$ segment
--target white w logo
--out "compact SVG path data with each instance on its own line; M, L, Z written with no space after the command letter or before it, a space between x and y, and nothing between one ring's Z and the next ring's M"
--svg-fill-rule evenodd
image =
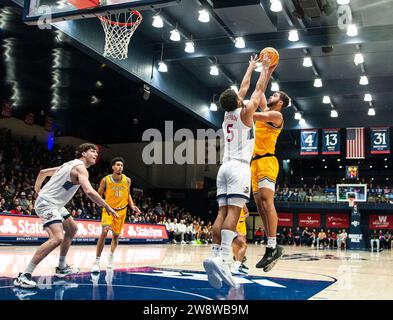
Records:
M387 221L387 216L378 216L379 222L382 223L386 223Z

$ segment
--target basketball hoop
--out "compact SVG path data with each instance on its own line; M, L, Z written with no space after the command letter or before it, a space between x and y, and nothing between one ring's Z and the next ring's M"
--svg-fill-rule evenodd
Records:
M132 9L127 10L129 11L118 13L108 13L107 15L98 17L100 20L104 30L105 34L105 40L104 57L110 57L121 60L128 58L128 48L130 40L134 32L138 27L142 21L142 16L140 12Z

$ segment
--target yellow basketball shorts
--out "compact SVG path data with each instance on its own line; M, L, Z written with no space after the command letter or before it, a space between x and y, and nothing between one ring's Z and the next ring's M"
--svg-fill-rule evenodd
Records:
M239 222L237 225L236 230L237 234L242 236L246 236L247 232L246 225L246 221L242 221L244 222Z
M122 210L116 211L120 218L116 218L111 215L107 213L107 212L103 207L101 221L101 225L102 227L109 226L114 234L118 235L119 234L120 234L124 225L125 220L127 212L127 208L126 208Z
M251 163L252 192L257 193L260 188L265 187L272 189L274 192L275 185L279 170L279 164L277 158L274 156L268 156L270 157L265 157L254 160Z

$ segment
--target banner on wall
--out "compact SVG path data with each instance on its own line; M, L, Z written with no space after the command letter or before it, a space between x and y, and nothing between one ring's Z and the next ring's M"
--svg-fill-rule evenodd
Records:
M370 131L370 153L373 154L390 154L390 131L389 127L384 127L380 128L371 128Z
M326 217L326 227L329 228L349 228L350 225L349 216L348 214L327 214Z
M320 214L312 214L314 213L308 214L309 213L304 214L300 213L298 219L299 217L299 221L298 225L301 227L304 227L319 228L321 224L321 219Z
M47 233L43 230L41 221L38 217L7 215L0 215L0 240L3 238L8 238L14 241L36 241L40 238L48 238ZM165 225L147 224L135 224L125 223L123 230L118 241L124 242L141 241L139 240L150 241L163 241L169 238L168 237ZM77 242L89 242L89 240L94 241L99 238L101 231L100 222L88 220L75 220L78 227L78 230L74 240Z
M329 155L338 155L341 153L340 148L340 130L338 129L323 129L322 132L322 154Z
M369 218L369 225L370 229L393 229L393 215L386 215L381 214L377 215L370 215Z
M301 148L300 155L318 155L318 130L301 130Z
M293 227L293 214L291 213L278 213L278 226L287 227Z

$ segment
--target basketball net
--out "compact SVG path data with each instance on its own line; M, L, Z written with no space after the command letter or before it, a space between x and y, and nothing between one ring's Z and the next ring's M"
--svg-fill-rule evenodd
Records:
M111 58L122 60L128 58L128 48L130 40L134 32L138 27L142 21L142 15L138 11L130 9L129 11L118 13L108 13L107 15L98 17L100 20L104 30L105 34L105 41L104 56L107 57L113 57Z

